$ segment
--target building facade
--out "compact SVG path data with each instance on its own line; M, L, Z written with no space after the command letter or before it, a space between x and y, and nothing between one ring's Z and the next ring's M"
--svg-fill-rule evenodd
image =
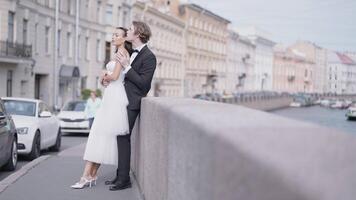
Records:
M252 86L254 81L254 61L255 57L254 55L255 51L255 47L249 39L239 35L236 31L229 30L229 35L227 55L227 60L226 83L226 87L225 89L228 94L240 92L248 91L252 90Z
M300 92L307 93L311 93L311 87L310 83L311 77L310 66L314 64L309 60L308 60L304 54L294 49L288 48L281 45L276 45L274 48L274 55L273 78L273 90L279 92L283 92L296 93Z
M328 52L327 75L327 92L339 94L356 94L356 62L345 54L339 52L329 51Z
M186 68L185 71L184 96L191 97L195 95L208 92L209 93L216 92L223 93L226 88L227 55L228 28L227 28L230 21L223 18L195 4L180 4L178 15L186 24L186 30L185 34L186 40L186 58L184 64Z
M181 97L185 94L183 92L185 68L184 62L186 50L185 41L185 22L170 13L169 5L162 1L148 1L144 2L136 1L132 7L132 19L146 22L150 27L152 32L152 36L148 44L151 50L155 53L157 60L157 64L156 69L152 83L151 92L147 95L152 96L172 96Z
M306 41L297 41L296 43L291 46L291 48L295 49L305 54L307 60L311 61L315 65L311 65L311 69L310 70L312 74L312 87L311 91L315 93L325 93L327 89L327 85L326 82L327 78L326 75L327 71L326 67L327 61L327 50L321 47L320 47L313 43Z
M1 76L7 76L0 79L6 87L2 87L0 91L0 96L10 96L34 98L41 99L52 106L56 105L59 107L69 100L80 98L81 89L88 88L94 89L98 87L98 81L104 62L105 28L102 21L104 14L104 6L106 1L88 0L83 0L79 5L79 0L54 1L46 0L5 0L0 2L2 4L0 10L0 25L1 29L0 40L7 44L5 46L8 50L10 46L23 46L28 47L23 50L19 49L15 51L32 52L20 58L18 54L15 57L10 54L2 54L0 64ZM58 13L55 11L58 7Z
M269 34L264 31L259 29L255 27L246 27L238 30L239 34L248 37L256 47L255 50L255 55L254 78L254 83L253 90L259 91L260 90L272 90L273 86L273 48L276 43L271 40Z

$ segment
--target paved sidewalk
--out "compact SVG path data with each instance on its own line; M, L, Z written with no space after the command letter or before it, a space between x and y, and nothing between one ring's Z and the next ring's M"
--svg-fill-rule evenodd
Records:
M57 156L52 156L40 163L23 175L15 182L8 186L0 195L0 200L49 200L101 200L141 200L137 185L134 179L132 177L133 187L129 189L118 191L109 191L109 188L103 183L107 180L113 177L115 172L115 167L111 166L102 166L99 170L99 178L96 186L79 190L74 190L69 187L78 180L82 173L84 165L81 155L83 155L84 146L83 144L64 151Z

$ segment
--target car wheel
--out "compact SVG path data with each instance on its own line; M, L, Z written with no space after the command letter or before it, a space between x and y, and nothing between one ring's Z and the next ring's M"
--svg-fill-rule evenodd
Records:
M32 160L33 160L39 157L41 152L40 153L41 149L41 139L39 131L36 131L36 132L33 142L32 149L29 155L28 156L29 159Z
M8 162L4 167L4 169L10 171L14 171L16 169L18 157L17 148L17 141L15 137L12 145L11 154L11 155Z
M62 137L61 133L61 129L59 128L57 136L55 145L51 147L50 148L51 152L52 151L58 152L60 150L61 144L61 135Z

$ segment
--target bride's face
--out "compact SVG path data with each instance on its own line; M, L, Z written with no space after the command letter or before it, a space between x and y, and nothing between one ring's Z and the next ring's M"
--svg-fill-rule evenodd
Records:
M125 40L125 32L121 29L115 29L115 31L112 36L112 45L115 46L120 46L124 44Z

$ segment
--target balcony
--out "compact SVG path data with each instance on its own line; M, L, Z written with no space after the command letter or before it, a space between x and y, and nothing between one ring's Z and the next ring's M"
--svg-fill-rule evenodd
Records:
M0 41L0 55L1 57L20 58L31 58L32 56L32 45L27 45L18 43L14 43L5 41Z

